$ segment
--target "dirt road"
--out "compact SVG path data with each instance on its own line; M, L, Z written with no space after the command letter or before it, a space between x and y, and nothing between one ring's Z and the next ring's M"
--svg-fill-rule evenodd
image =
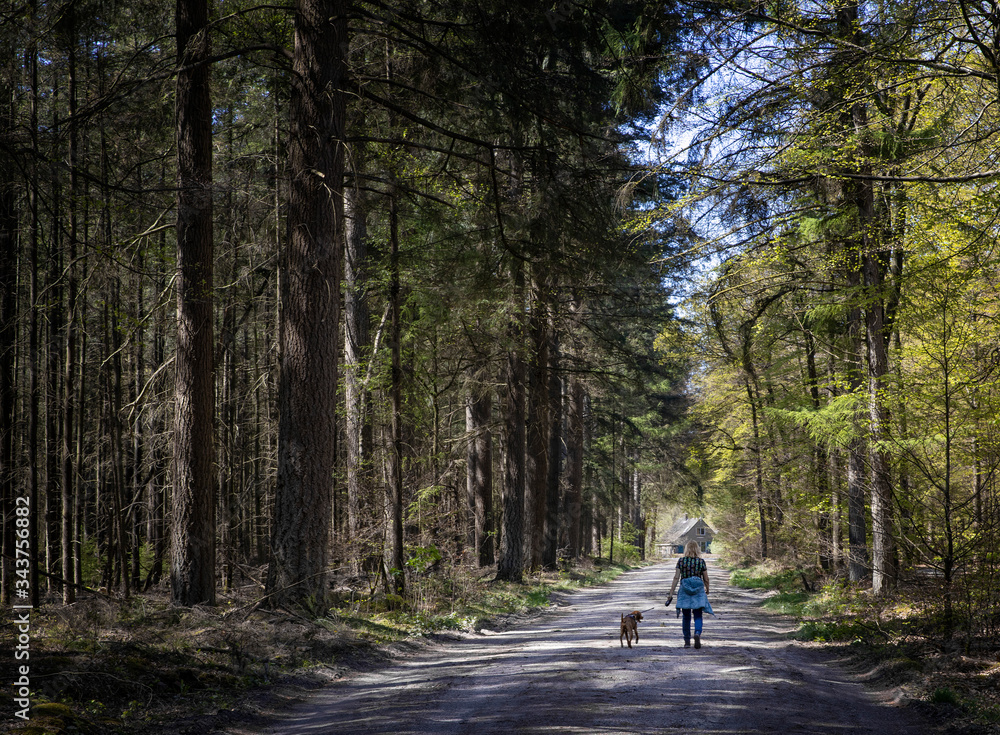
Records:
M678 620L663 605L674 565L670 562L629 573L607 586L579 591L564 598L562 606L514 629L444 643L379 672L354 676L321 690L282 714L268 730L230 729L233 735L264 733L298 735L326 733L459 735L589 733L780 733L784 735L923 735L931 730L906 709L876 702L876 698L843 672L823 652L791 643L783 637L784 622L757 609L761 594L729 587L726 572L711 569L712 601L718 618L706 617L702 650L684 649ZM640 643L631 649L619 647L620 613L654 607L640 626Z

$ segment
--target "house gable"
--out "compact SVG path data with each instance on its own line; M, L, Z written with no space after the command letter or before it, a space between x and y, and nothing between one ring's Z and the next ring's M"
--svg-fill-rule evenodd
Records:
M715 532L702 517L690 518L686 517L675 522L663 537L664 545L675 553L683 553L684 547L689 541L696 541L703 552L709 552Z

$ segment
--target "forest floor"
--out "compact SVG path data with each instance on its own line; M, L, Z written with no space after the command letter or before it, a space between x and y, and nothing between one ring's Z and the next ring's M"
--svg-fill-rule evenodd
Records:
M679 620L663 606L673 565L657 564L628 572L607 585L551 594L550 605L513 614L479 618L473 629L434 632L391 642L377 630L382 624L352 621L327 619L321 624L291 614L237 606L182 610L144 599L126 605L99 600L36 611L37 642L32 652L33 719L10 730L25 733L92 733L260 735L264 733L540 733L547 732L640 733L666 731L718 733L847 733L981 735L1000 732L1000 726L987 724L962 696L934 697L931 693L958 690L961 681L996 689L998 662L971 662L957 654L933 662L862 646L835 646L791 640L796 621L760 608L767 592L730 587L727 572L712 566L712 601L719 618L706 617L702 650L683 649ZM648 609L634 648L622 648L618 640L620 613Z

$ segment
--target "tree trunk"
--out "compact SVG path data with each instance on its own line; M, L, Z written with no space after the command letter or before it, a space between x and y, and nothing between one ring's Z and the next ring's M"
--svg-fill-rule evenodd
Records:
M813 448L813 475L815 479L816 495L823 504L830 502L829 452L818 442ZM804 329L803 333L806 349L808 386L813 409L818 412L821 407L819 380L816 357L815 340L811 329ZM821 569L830 570L833 566L833 553L830 538L830 528L832 524L832 513L822 508L817 512L817 526L819 542L818 559Z
M515 259L512 265L513 307L508 336L509 341L505 369L505 422L504 427L505 449L504 457L505 473L502 497L502 530L497 575L498 580L521 582L523 572L525 475L526 434L525 429L525 366L523 356L524 318L524 280L523 263Z
M399 596L405 592L405 575L403 510L403 482L402 389L403 373L402 366L401 291L399 253L397 200L394 194L390 202L390 336L391 352L390 387L391 399L390 444L387 455L388 465L388 507L390 515L388 526L387 561L392 577L391 589Z
M78 154L79 127L75 121L77 109L77 62L75 28L75 9L71 7L67 10L69 51L68 56L70 130L69 144L70 182L69 215L70 224L68 260L65 271L67 295L67 311L65 325L64 382L63 388L61 468L61 542L63 591L63 604L70 604L76 601L73 525L73 510L75 475L73 463L75 455L74 448L75 433L74 420L76 361L77 263L78 221L77 204L79 197Z
M865 510L866 443L863 437L864 430L859 417L854 428L856 435L848 445L847 489L848 501L848 574L850 582L859 583L868 577L867 525ZM848 360L848 376L851 393L859 392L862 384L860 372L863 359L861 344L862 319L860 306L853 305L848 312L848 331L851 353ZM857 268L850 266L848 278L852 294L851 298L856 299L860 279Z
M126 489L122 421L123 403L122 388L121 331L118 316L121 311L121 292L119 278L111 278L110 291L105 308L105 333L111 346L110 364L106 374L107 386L105 393L110 403L108 412L109 420L110 462L112 467L111 508L110 534L114 545L109 549L108 570L106 585L109 589L120 582L123 596L127 599L131 593L130 580L127 563L129 534L125 525L126 510L125 495Z
M18 222L16 182L14 178L15 167L5 154L0 159L0 261L0 499L0 511L3 515L2 556L2 575L0 579L0 604L10 605L13 575L18 562L15 558L15 526L17 519L28 518L17 512L14 475L15 397L15 368L17 304L17 238ZM14 104L16 84L17 57L13 46L8 46L1 51L3 57L0 63L0 139L11 140L15 126ZM27 591L24 584L18 584L18 592ZM20 598L17 604L26 604L26 598ZM27 582L27 575L21 578Z
M153 556L152 564L144 584L144 590L159 583L163 574L163 561L166 553L165 514L165 489L169 471L169 460L160 443L155 443L151 462L150 483L147 489L148 508L147 515L148 522L147 537L152 548ZM165 361L165 345L167 329L167 318L163 309L158 309L152 339L152 358L151 373L157 373ZM165 286L165 276L158 261L155 271L154 289L156 293L162 293ZM166 433L168 428L167 417L160 412L153 427L155 431Z
M763 467L757 403L749 378L744 380L751 412L754 446L755 496L759 520L759 525L761 549L761 558L768 559L768 519L764 499L765 494L763 476Z
M888 453L884 448L887 440L890 420L884 392L886 377L889 373L884 288L886 267L877 237L878 227L875 214L873 182L868 179L855 183L864 291L864 316L867 345L868 425L871 474L872 550L872 583L875 594L883 593L896 584L897 564L890 463ZM862 174L871 175L870 152L867 112L865 104L857 103L851 108L855 131L861 142Z
M830 489L831 517L830 537L833 568L839 571L843 566L842 531L842 453L839 448L833 447L827 451L828 485ZM838 390L832 376L836 375L836 357L833 350L828 350L827 369L827 375L831 378L828 382L826 400L830 401L838 395ZM831 325L828 337L829 344L836 344L836 327Z
M61 513L62 499L60 430L62 426L61 415L60 364L64 346L63 341L65 319L62 271L64 265L62 241L65 228L62 218L63 190L61 184L61 170L53 170L52 174L52 216L49 246L49 268L47 308L48 337L47 344L47 379L45 431L46 504L45 511L47 589L61 593ZM57 112L53 114L52 129L59 130L61 123ZM59 97L59 87L54 85L52 95L54 100ZM61 104L56 104L55 109L62 109Z
M491 566L495 561L493 526L493 477L492 436L490 425L492 410L492 397L489 389L470 368L469 385L466 400L466 431L468 438L467 461L467 486L468 502L472 519L472 545L475 550L476 563L480 567Z
M544 542L541 562L544 569L553 569L557 565L558 543L560 532L560 481L562 464L563 382L559 372L560 366L560 354L559 337L555 329L555 313L550 315L549 333L551 341L549 350L548 389L549 418L550 422L549 435L544 528Z
M38 117L38 56L34 23L30 23L31 40L26 56L31 85L29 123L32 153L30 166L29 205L30 226L28 248L29 293L28 340L28 429L27 444L29 473L28 478L31 512L29 517L30 561L30 602L34 608L40 604L39 566L41 562L39 541L40 529L41 498L38 465L39 443L39 336L40 327L38 317L39 286L38 282L39 262L39 183L37 162L40 158L38 139L39 122ZM37 10L36 3L32 1L30 17L34 18Z
M215 602L215 487L214 448L213 221L212 172L212 107L210 89L208 0L177 0L176 11L178 72L176 90L177 175L178 186L177 243L177 343L175 363L175 411L173 435L174 458L171 543L171 584L174 603L187 606Z
M541 566L545 539L545 519L549 456L548 433L551 429L549 414L549 347L548 324L545 305L547 300L545 276L535 281L533 292L533 306L530 317L529 326L533 346L530 367L527 428L527 472L525 509L526 529L525 563L528 570Z
M348 533L350 540L349 558L356 572L360 571L365 500L369 502L372 490L370 473L372 429L367 410L367 382L365 378L365 364L370 351L369 308L368 299L369 281L367 213L363 196L356 180L345 191L345 294L345 389L347 501Z
M567 553L570 558L577 559L581 552L583 486L584 426L584 386L578 378L571 378L568 398L567 435L567 489L566 493Z
M630 521L637 534L632 542L640 559L645 559L645 532L644 519L642 511L642 481L638 466L640 457L639 449L632 449L629 461L630 483Z
M281 290L278 470L271 538L271 556L267 588L273 604L309 601L319 607L325 606L329 533L336 451L336 429L340 276L339 226L342 209L344 154L343 146L346 105L347 2L330 0L298 0L296 4L292 91L290 105L288 233Z

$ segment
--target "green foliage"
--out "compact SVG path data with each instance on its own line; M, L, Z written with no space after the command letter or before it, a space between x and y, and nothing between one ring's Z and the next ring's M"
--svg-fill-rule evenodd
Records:
M730 583L735 586L748 589L773 589L785 592L790 592L796 588L802 589L799 570L785 568L781 568L769 563L763 563L747 568L739 568L732 571L730 577Z
M850 642L863 640L867 638L868 630L857 621L849 620L838 621L834 620L806 620L801 622L799 628L792 636L797 640L819 642Z
M625 564L637 564L641 559L639 549L634 545L640 537L642 532L631 523L626 520L620 530L615 529L613 537L601 538L601 557ZM614 559L610 559L613 551Z
M413 546L407 547L408 559L406 563L409 568L419 573L425 572L432 566L440 562L443 558L439 549L432 545L427 547L419 546Z
M547 607L552 592L606 583L632 567L626 564L605 564L600 566L567 568L555 575L540 575L519 583L463 579L449 581L447 574L431 574L428 579L421 582L421 591L406 599L391 594L366 603L369 615L357 615L348 607L336 608L328 612L326 619L354 628L365 639L381 643L399 640L415 635L423 635L442 630L477 630L497 624L508 616L525 614L535 609Z
M780 592L769 597L764 601L763 606L768 609L785 615L798 616L802 615L806 604L810 600L811 594L804 592Z
M934 690L931 694L930 701L936 704L944 704L956 706L961 706L962 700L959 694L950 688L945 687Z
M833 573L846 571L830 552L847 546L846 468L850 457L870 465L873 452L887 461L894 489L892 534L914 563L930 564L950 576L995 543L983 527L997 527L996 511L983 510L1000 463L994 440L1000 393L995 360L986 356L998 342L1000 315L995 276L998 264L997 189L973 178L988 169L1000 135L1000 115L979 119L980 99L996 100L996 84L954 79L912 65L912 59L931 50L962 65L969 56L951 46L938 23L899 5L865 17L851 41L852 53L841 53L844 29L822 10L806 21L790 6L772 10L783 22L760 21L758 39L733 53L756 75L717 81L718 114L692 98L689 119L677 108L663 126L693 124L698 130L688 156L712 176L693 177L686 196L669 213L700 223L705 264L685 306L699 356L692 387L696 400L692 415L701 432L691 454L735 560L776 559L814 560ZM706 38L725 31L736 17L720 9L722 19L704 18ZM778 597L770 602L793 612L802 600ZM811 32L788 32L784 20L792 16ZM924 35L894 34L898 24L921 29ZM978 623L979 641L993 631Z
M802 570L782 567L772 562L766 562L751 567L734 569L731 574L730 583L741 588L774 590L775 594L768 596L762 603L763 607L774 612L799 619L799 629L792 635L796 640L823 642L852 642L870 639L872 630L864 618L866 610L855 610L854 593L837 581L828 582L815 592L804 589Z

